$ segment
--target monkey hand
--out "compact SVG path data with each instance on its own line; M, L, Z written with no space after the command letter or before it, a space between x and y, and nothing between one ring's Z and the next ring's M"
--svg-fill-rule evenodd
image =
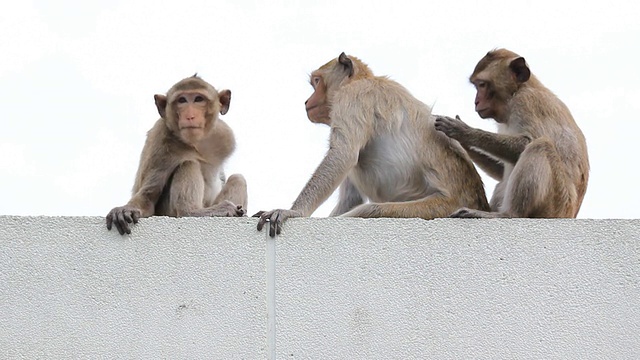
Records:
M257 226L257 231L262 231L263 228L266 222L270 223L269 235L274 238L277 233L278 235L281 233L282 225L288 218L299 217L303 217L303 214L299 211L293 210L278 209L270 211L261 211L253 215L253 217L260 217Z
M141 213L139 209L131 206L125 205L126 206L117 207L111 210L106 217L106 225L108 230L112 230L112 226L114 223L120 235L124 235L124 233L131 234L131 230L129 224L133 223L134 224L138 222Z
M441 131L449 137L454 139L459 140L464 137L465 133L471 128L461 120L459 116L456 115L456 118L453 118L445 116L438 116L435 121L435 126L436 130Z
M202 213L194 214L195 215L213 217L241 217L246 215L246 211L242 205L237 205L230 201L226 200L222 202L208 208L202 210Z

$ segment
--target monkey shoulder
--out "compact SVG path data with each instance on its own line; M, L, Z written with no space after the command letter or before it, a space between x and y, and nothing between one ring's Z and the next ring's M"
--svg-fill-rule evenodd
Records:
M362 114L371 113L380 109L395 109L398 105L404 107L412 107L419 103L426 106L413 97L409 91L399 83L386 77L378 77L359 79L348 84L339 89L333 99L336 105L332 108L343 109L348 109L350 113L355 112ZM427 106L427 113L431 113Z
M218 163L225 159L233 153L236 146L236 142L231 127L222 120L217 120L210 136L205 139L198 147L198 151L210 162Z

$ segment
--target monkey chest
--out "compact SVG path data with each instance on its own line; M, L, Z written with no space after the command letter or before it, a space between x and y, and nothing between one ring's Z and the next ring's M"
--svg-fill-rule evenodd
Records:
M371 144L360 152L357 166L349 173L349 178L362 195L366 196L370 200L376 202L403 201L415 200L424 196L428 193L428 185L420 168L420 163L413 157L411 152L403 148L394 150L389 150L396 145L386 142Z
M215 199L220 192L222 188L222 183L220 171L219 169L215 167L208 164L201 164L201 169L202 175L204 182L204 193L203 206L207 207L212 206Z

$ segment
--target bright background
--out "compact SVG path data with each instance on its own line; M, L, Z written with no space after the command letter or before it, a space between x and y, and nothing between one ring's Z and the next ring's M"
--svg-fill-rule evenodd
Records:
M568 105L588 140L591 168L589 187L579 218L640 218L637 146L640 118L640 4L634 1L598 2L443 1L428 2L408 1L166 1L3 1L0 18L0 215L104 215L113 207L127 203L146 134L158 117L153 100L154 93L163 93L175 82L196 72L219 89L232 89L231 107L224 120L234 129L239 146L227 165L226 173L243 172L249 185L249 213L290 206L322 158L328 146L328 127L309 123L303 106L311 91L307 74L344 51L367 62L376 75L387 75L404 85L419 99L434 107L434 114L459 115L472 126L495 130L493 121L479 119L473 110L474 90L467 79L477 61L490 49L502 46L525 56L534 74ZM313 216L327 216L336 202L335 194ZM489 196L496 182L483 175Z

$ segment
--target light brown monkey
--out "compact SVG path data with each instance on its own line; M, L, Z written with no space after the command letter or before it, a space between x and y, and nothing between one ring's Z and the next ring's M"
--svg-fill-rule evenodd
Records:
M331 126L329 151L289 210L281 209L259 212L258 230L262 229L266 222L270 222L270 237L280 233L282 224L287 218L309 216L340 186L339 201L330 216L375 217L417 217L427 219L447 216L461 205L486 210L490 209L481 179L469 157L459 143L436 131L430 108L415 98L401 85L385 77L375 77L369 67L357 58L343 54L311 73L310 80L314 92L305 103L308 117L312 122ZM366 199L372 202L364 204Z
M436 128L462 144L476 163L491 176L499 181L494 191L491 202L492 212L461 208L452 217L524 217L547 218L576 218L588 185L589 165L586 142L582 132L576 124L568 108L532 74L523 57L504 49L490 51L479 62L469 80L476 88L475 109L481 118L493 118L498 124L498 134L469 127L458 118L439 117L436 121Z
M247 205L247 189L244 177L237 173L224 180L223 163L235 150L235 141L232 130L226 123L218 118L218 113L225 115L229 108L231 95L229 90L218 91L195 74L178 82L164 95L154 95L157 109L161 117L149 132L142 152L131 199L125 206L113 208L106 217L106 225L109 230L115 225L120 234L131 233L129 224L138 222L138 218L159 215L179 217L190 216L244 216Z

